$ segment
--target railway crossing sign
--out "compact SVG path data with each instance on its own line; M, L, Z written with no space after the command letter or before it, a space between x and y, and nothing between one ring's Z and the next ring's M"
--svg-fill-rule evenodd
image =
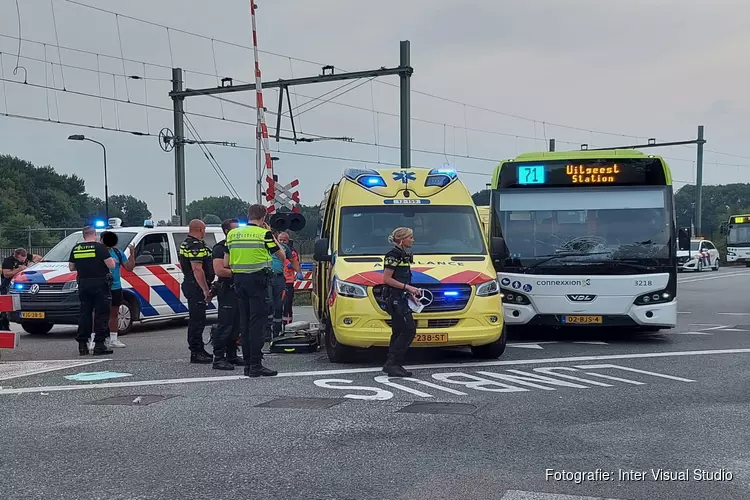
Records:
M272 205L268 207L268 212L272 213L283 207L287 208L293 212L300 213L301 211L297 205L300 200L299 195L299 191L296 190L292 191L299 183L298 179L295 179L288 184L282 186L278 183L274 183L273 187L272 196L267 196L267 200L272 201Z

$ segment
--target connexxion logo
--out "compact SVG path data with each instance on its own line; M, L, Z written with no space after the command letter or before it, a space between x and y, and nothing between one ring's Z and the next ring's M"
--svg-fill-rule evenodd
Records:
M586 279L584 280L538 280L536 283L537 286L574 286L587 287L591 285L591 279Z

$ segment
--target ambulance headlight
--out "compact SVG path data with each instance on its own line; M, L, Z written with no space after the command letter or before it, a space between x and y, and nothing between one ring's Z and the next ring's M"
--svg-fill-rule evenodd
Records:
M478 285L476 291L476 295L483 297L497 295L500 290L499 284L496 280L492 280L485 283Z
M344 297L357 298L367 298L367 293L366 288L360 285L355 284L340 280L336 280L336 290L337 294Z

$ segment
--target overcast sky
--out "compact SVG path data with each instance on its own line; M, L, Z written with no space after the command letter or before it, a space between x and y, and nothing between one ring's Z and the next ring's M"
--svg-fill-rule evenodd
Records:
M750 150L748 146L750 5L746 0L574 0L410 0L369 2L350 0L257 0L259 49L277 54L260 53L263 80L318 75L322 63L349 71L398 66L399 40L411 40L412 89L474 106L466 106L416 93L412 95L412 148L434 153L413 152L414 166L454 166L472 191L483 188L498 161L523 152L546 149L545 137L558 139L558 149L580 149L580 143L602 146L633 144L654 136L661 141L694 139L699 123L706 126L705 183L750 182ZM104 197L101 151L95 144L67 141L68 134L82 133L107 145L110 194L131 194L147 202L156 220L169 218L169 191L174 191L174 157L159 148L158 138L7 117L6 113L156 134L164 127L172 128L170 66L185 68L187 88L217 87L216 73L244 81L252 80L253 52L218 40L250 46L252 35L248 0L128 0L74 0L215 39L198 38L123 18L117 17L63 0L21 0L21 67L13 75L18 47L16 0L0 0L0 69L5 79L64 89L66 93L0 81L0 152L82 176L91 195ZM294 124L304 134L353 137L356 143L329 141L314 143L270 142L280 160L275 165L282 184L298 177L303 204L318 204L326 187L347 168L399 162L398 78L388 76L360 86L329 103L309 109L320 101L303 104L347 82L293 88L292 103L303 111ZM188 98L186 110L222 119L188 116L202 139L254 147L255 110L205 97ZM255 201L255 151L210 145L210 150L242 198ZM188 201L206 196L230 194L198 147L191 144L186 152ZM668 158L678 187L694 180L695 145L652 150ZM276 111L278 92L270 89L264 93L268 111ZM233 93L224 97L251 105L253 93ZM127 60L124 73L144 76L149 80L124 79L121 52ZM56 44L103 55L57 50ZM164 109L112 102L114 98ZM269 128L275 128L275 115L268 113ZM641 138L621 137L597 132L621 133ZM711 152L716 151L748 157L743 159ZM286 116L281 128L292 129Z

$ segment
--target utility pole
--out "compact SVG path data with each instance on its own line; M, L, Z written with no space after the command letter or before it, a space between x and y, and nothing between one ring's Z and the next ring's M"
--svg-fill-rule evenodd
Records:
M551 139L549 139L549 152L555 152L555 139L553 138Z
M184 141L185 136L184 129L184 97L173 94L183 91L182 68L173 68L172 73L173 95L171 95L173 101L174 123L175 180L176 206L175 214L179 220L178 225L185 225L187 216L186 213L185 162Z
M406 73L400 73L400 135L401 157L401 169L409 169L411 166L410 126L410 74ZM400 44L400 67L405 68L410 67L410 41L402 41Z
M177 213L185 220L185 174L184 143L189 142L184 139L183 102L186 97L215 95L256 90L256 86L263 89L280 88L280 101L286 92L287 102L290 103L288 87L319 83L323 83L398 75L400 79L400 112L401 168L411 168L410 119L410 79L414 71L410 64L410 41L400 41L400 63L398 67L381 67L377 69L352 72L336 73L334 66L324 66L320 75L289 79L279 79L274 81L237 85L233 85L230 78L224 78L220 87L201 89L183 89L182 72L181 68L173 68L173 89L170 95L174 103L175 125L174 138L176 190L177 196ZM257 173L256 195L262 204L264 199L262 184L264 176L262 167ZM256 139L256 154L263 155L261 138L259 135ZM309 139L296 137L296 133L293 129L295 142L313 142ZM279 132L281 119L277 119L276 141L280 138ZM289 109L289 117L293 124L292 108ZM257 164L263 164L261 160L256 159ZM278 110L282 110L281 102Z
M695 209L695 231L696 235L702 235L702 195L703 173L703 151L705 142L704 137L704 126L700 125L698 128L697 147L696 174L696 186Z

